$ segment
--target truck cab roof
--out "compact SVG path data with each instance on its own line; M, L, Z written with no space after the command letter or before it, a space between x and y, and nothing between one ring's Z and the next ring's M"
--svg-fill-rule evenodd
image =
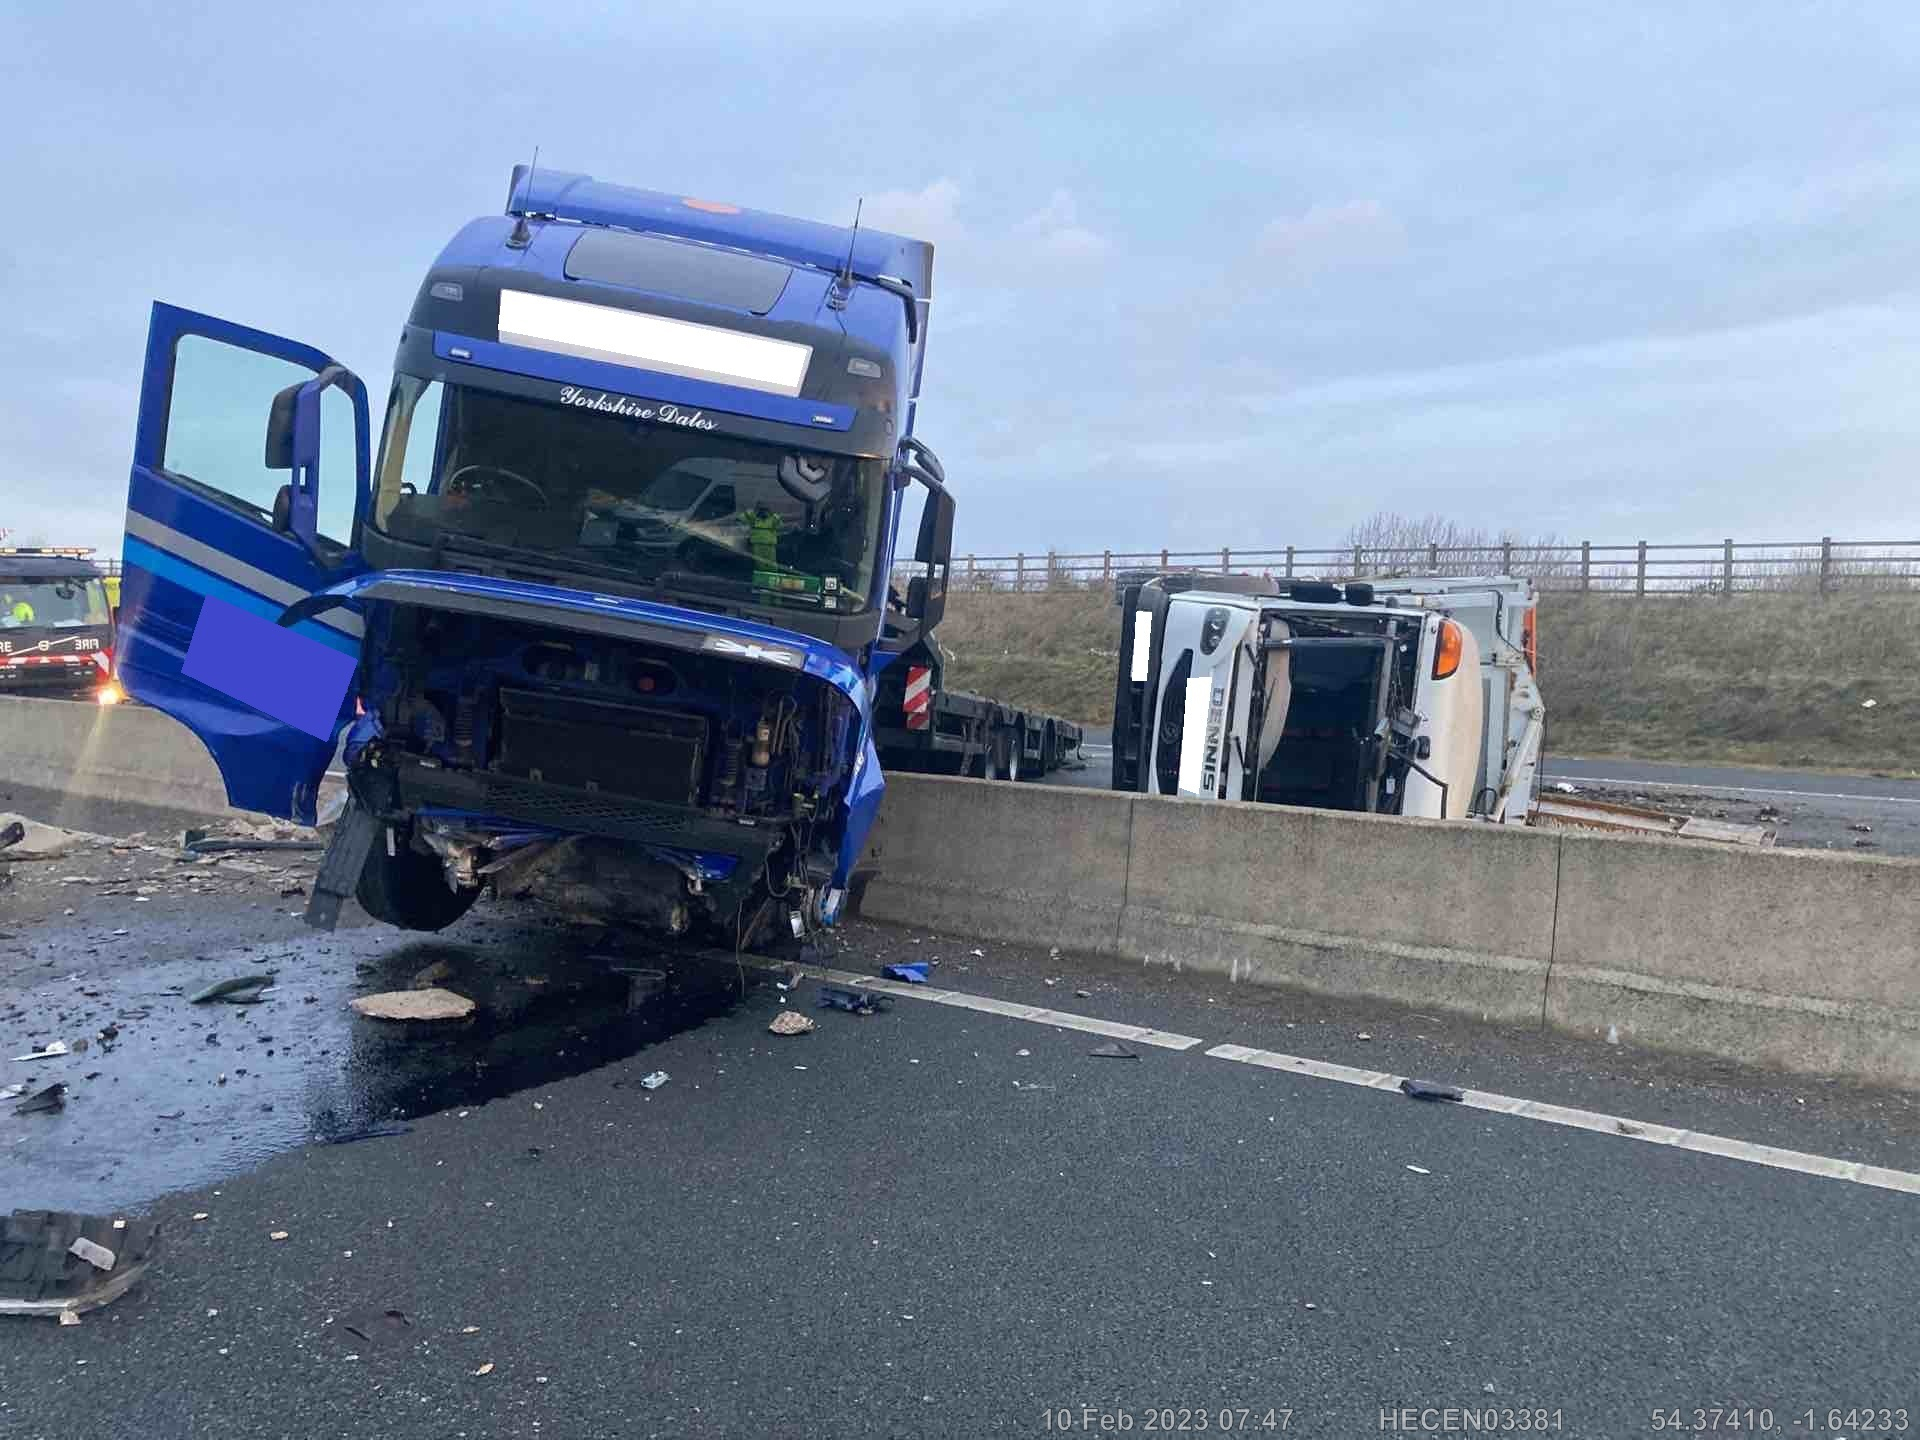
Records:
M529 350L624 367L605 374L607 390L646 389L645 371L725 387L733 396L701 396L706 409L811 432L819 449L888 456L910 431L925 347L933 246L886 232L837 227L676 195L608 184L583 175L515 167L505 214L470 221L445 247L420 287L402 346L402 370L444 370L450 361L508 373L537 374L540 361ZM623 349L618 336L633 330L632 314L675 323L673 345ZM522 311L540 315L538 328L515 323Z

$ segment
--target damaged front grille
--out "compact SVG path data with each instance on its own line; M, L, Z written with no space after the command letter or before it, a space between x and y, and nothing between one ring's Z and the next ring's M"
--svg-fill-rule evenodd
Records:
M595 791L662 805L689 806L697 804L708 729L706 718L695 714L586 700L522 689L500 688L501 737L495 768L504 775L587 791L589 804Z

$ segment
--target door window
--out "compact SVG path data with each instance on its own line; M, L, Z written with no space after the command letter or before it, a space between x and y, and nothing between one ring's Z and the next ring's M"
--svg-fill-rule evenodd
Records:
M267 420L275 394L287 386L313 379L313 372L300 364L189 333L176 344L163 464L169 475L197 483L260 519L270 518L276 493L290 480L290 472L268 468L264 463ZM321 396L321 454L317 528L322 537L343 546L351 541L356 489L356 438L352 402L343 390L332 386Z

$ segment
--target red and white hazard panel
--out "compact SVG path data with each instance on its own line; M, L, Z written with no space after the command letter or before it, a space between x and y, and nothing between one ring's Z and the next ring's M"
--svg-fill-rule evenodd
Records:
M931 672L929 667L913 666L908 669L904 701L905 723L907 730L924 730L929 727L931 714Z

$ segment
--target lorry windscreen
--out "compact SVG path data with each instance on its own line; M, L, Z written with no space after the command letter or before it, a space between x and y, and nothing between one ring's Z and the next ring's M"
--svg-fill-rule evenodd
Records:
M109 609L104 584L98 579L75 577L20 579L0 575L0 630L31 626L61 628L103 626L109 624Z
M885 493L884 462L795 450L401 374L397 376L389 406L371 521L389 537L414 544L458 543L462 537L552 557L555 569L612 570L688 590L712 581L716 593L738 594L744 587L767 601L847 613L865 608L872 585ZM823 497L811 504L795 497L781 481L782 463L816 488Z

